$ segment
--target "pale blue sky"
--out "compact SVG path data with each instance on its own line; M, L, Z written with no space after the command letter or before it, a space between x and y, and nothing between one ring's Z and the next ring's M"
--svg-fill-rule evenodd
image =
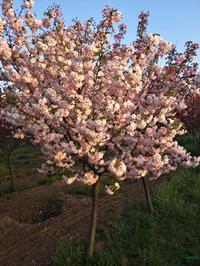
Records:
M72 18L78 17L81 20L85 20L91 17L95 17L95 20L99 20L101 16L101 10L107 5L118 9L123 13L124 21L128 26L128 30L126 40L129 42L135 39L137 20L138 14L142 11L150 11L150 17L148 31L161 34L166 40L175 43L179 49L183 49L184 44L187 40L191 40L200 43L200 0L44 0L35 0L36 4L35 8L35 12L42 15L46 8L54 3L61 5L66 22L69 24ZM14 0L17 5L22 1L19 0ZM200 53L198 53L198 60L200 63Z

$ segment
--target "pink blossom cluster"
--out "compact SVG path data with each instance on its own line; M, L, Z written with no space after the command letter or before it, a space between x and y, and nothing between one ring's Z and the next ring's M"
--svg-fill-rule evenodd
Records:
M42 165L41 171L54 171L57 167L62 171L67 183L80 182L90 185L94 184L104 174L108 172L118 180L128 178L137 179L148 175L152 179L174 170L180 165L187 166L196 166L199 162L199 158L192 157L175 140L176 136L184 134L182 124L176 117L176 112L185 108L184 99L180 105L175 90L178 86L180 92L186 85L187 81L182 81L181 68L173 68L171 63L160 67L159 60L170 54L173 44L166 42L158 35L145 33L148 14L142 13L139 18L138 35L137 40L127 45L122 44L123 37L127 28L121 23L118 28L114 25L121 22L122 14L117 10L107 7L103 11L103 18L97 25L91 19L83 23L77 20L70 26L66 26L61 16L61 12L57 6L53 7L46 12L43 20L38 20L36 16L31 10L34 5L33 0L24 2L20 17L14 11L12 1L3 0L2 11L0 42L0 58L2 66L1 78L10 84L10 92L15 99L15 104L9 104L1 112L8 122L21 127L23 132L32 136L34 143L40 143L47 162ZM73 176L67 178L65 174L66 170L75 168L80 162L82 166ZM179 65L183 58L177 58L177 64ZM113 193L108 186L108 192Z

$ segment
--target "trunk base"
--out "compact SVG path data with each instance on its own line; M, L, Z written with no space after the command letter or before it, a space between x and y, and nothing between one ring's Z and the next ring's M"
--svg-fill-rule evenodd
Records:
M144 189L147 202L150 214L151 213L155 212L154 211L154 208L152 202L150 193L146 178L144 177L142 177L142 180Z
M92 210L90 226L89 238L88 245L87 253L87 257L91 258L93 256L95 240L96 232L97 219L98 201L99 192L100 180L98 179L96 183L93 186L93 191L92 206Z

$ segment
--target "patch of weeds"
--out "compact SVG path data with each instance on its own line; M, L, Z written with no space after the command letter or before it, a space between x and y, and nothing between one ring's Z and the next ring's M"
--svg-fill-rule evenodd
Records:
M10 186L7 186L1 189L0 190L0 197L3 197L5 195L16 192L21 192L27 189L28 189L32 188L36 186L34 183L29 182L29 183L20 184L16 184L15 186L15 190L13 191Z
M54 183L54 182L62 180L62 174L59 172L57 172L53 174L49 173L48 173L42 177L41 178L38 183L41 185L48 185Z
M56 253L56 256L52 258L52 261L51 266L67 266L86 265L85 262L86 244L82 241L78 240L68 239L61 242L63 243L60 244Z
M15 176L20 174L22 171L28 174L31 174L37 171L36 169L41 165L43 158L42 160L42 155L39 146L34 146L29 143L25 143L20 145L12 152L11 156L11 160L13 172ZM8 176L7 162L5 154L0 150L0 176L5 177L7 174Z
M58 215L62 214L63 206L63 200L57 197L54 196L47 199L46 200L45 206L41 208L41 210L36 213L32 216L32 222L34 223L38 223L43 222L49 219L50 218L60 216Z
M99 254L95 251L93 258L87 258L85 254L86 254L87 245L86 241L81 240L67 239L63 241L62 242L59 247L56 254L52 259L52 261L51 266L116 266L116 256L114 259L113 254L110 254L109 250L105 253ZM126 264L121 264L121 266L126 266Z
M73 184L69 186L67 186L66 191L67 193L71 194L75 194L82 195L91 196L92 194L92 186L90 186L82 184Z
M8 169L5 163L0 162L0 176L1 178L7 176L8 174Z

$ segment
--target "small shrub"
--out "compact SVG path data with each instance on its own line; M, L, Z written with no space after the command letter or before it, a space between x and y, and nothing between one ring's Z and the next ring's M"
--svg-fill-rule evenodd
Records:
M46 185L54 183L54 182L62 180L62 176L61 173L57 172L58 173L52 174L49 173L45 175L39 180L39 184L42 185Z
M45 204L46 206L44 207L37 213L32 216L32 222L34 223L38 223L43 222L50 218L55 217L61 214L62 213L63 205L63 200L57 197L51 197L53 198L48 198L46 204Z
M86 265L85 258L86 246L83 241L70 239L68 240L66 240L61 243L57 251L56 256L52 258L52 266L76 266L80 265L82 266Z

